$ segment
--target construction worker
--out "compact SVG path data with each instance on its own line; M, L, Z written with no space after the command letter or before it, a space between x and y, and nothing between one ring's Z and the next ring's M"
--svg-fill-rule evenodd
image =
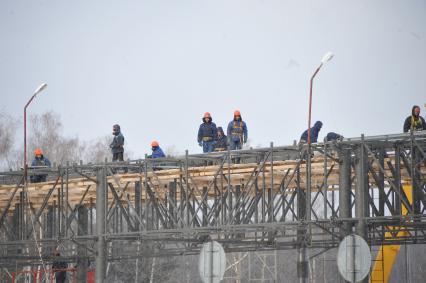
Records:
M334 132L329 132L326 137L326 141L334 141L341 140L339 141L343 140L344 137L341 135Z
M113 131L112 133L114 136L112 143L110 145L111 151L113 155L112 162L119 161L123 161L124 147L124 137L121 132L120 126L118 124L114 124L116 125L113 125Z
M152 151L152 155L148 156L150 158L162 158L166 157L164 153L160 147L158 142L156 141L152 141L151 146Z
M227 132L229 144L231 150L241 149L243 144L247 142L248 137L248 133L246 124L242 119L241 114L239 110L234 111L234 118L228 125Z
M407 117L404 123L403 130L404 132L413 131L421 131L426 130L426 124L424 119L420 115L420 107L416 105L415 104L412 108L412 112L410 116Z
M323 125L324 124L320 121L317 121L314 125L310 130L310 139L311 143L315 143L317 142L319 133ZM305 130L301 136L300 141L301 144L309 142L308 141L308 130Z
M55 273L56 283L62 283L66 282L67 271L66 270L68 266L66 262L62 261L59 260L60 255L59 251L56 251L55 254L54 254L57 259L54 260L52 266L52 271Z
M226 151L228 148L228 143L227 136L225 135L222 127L218 127L217 130L217 140L215 146L215 151Z
M35 168L46 167L51 167L51 163L47 157L44 157L43 153L41 149L37 148L34 152L35 157L33 161L32 162L31 167ZM30 180L32 183L36 183L45 182L47 178L47 174L35 174L30 176Z
M199 146L203 147L203 152L206 153L212 152L214 148L214 145L217 139L217 131L216 124L212 122L212 118L209 112L205 112L203 117L202 119L203 123L200 125L198 133L198 142Z

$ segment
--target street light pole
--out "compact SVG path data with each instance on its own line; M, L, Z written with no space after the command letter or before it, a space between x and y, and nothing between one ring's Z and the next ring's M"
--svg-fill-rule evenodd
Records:
M309 147L311 143L311 119L312 103L312 99L313 81L314 79L324 64L332 59L334 55L331 52L327 52L323 57L320 64L312 76L310 80L310 87L309 104L308 123L308 140L307 140Z
M315 71L310 80L309 106L308 119L308 131L306 164L306 178L307 178L305 194L305 206L304 217L307 222L311 220L311 181L311 124L312 102L313 80L320 70L325 63L329 61L333 58L333 54L331 52L327 52L323 57L320 64ZM299 251L298 264L300 267L300 272L298 272L299 282L304 283L308 282L308 264L306 254L306 245L304 241L300 243ZM304 231L307 232L307 230Z
M329 52L323 56L320 64L312 76L310 80L310 89L309 102L308 125L308 137L307 144L308 142L307 159L307 177L306 200L306 213L305 217L308 222L311 218L311 121L312 103L312 99L313 81L315 77L318 73L324 64L329 61L333 58L333 53Z
M26 114L27 108L36 96L48 86L46 85L48 84L44 83L37 88L32 96L27 103L24 108L24 178L25 184L27 181L27 171L28 167L27 160L27 151L26 132Z
M312 76L310 80L310 88L309 103L308 122L308 137L307 141L309 146L311 145L311 121L312 103L312 95L313 85L313 81L315 77L323 65L323 63L321 63Z

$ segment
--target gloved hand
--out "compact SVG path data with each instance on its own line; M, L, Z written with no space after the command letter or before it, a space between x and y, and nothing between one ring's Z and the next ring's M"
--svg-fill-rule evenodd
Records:
M247 139L244 139L243 143L246 144L247 143Z
M201 148L203 146L202 142L200 142L198 143Z

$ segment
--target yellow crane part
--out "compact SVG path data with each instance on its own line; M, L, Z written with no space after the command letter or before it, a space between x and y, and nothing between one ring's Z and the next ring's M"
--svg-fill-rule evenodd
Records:
M389 282L390 277L392 270L394 264L400 249L400 245L382 245L377 255L370 278L370 283L379 282ZM403 185L403 190L410 204L412 204L412 188L411 184ZM405 231L399 231L396 236L397 237L404 237L409 234ZM408 211L403 204L401 209L402 215L407 215ZM395 236L389 232L385 232L385 238L394 238Z

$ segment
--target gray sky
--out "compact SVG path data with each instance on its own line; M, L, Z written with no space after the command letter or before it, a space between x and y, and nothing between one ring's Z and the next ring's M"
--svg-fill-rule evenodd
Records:
M110 133L112 124L120 123L129 149L138 157L149 151L149 142L156 138L164 149L174 144L179 151L201 152L195 139L202 114L209 110L218 126L226 126L235 109L239 109L248 125L250 144L268 146L271 140L277 145L286 145L298 138L307 125L309 79L324 53L331 50L336 56L318 75L314 88L313 119L325 122L320 138L332 130L347 136L370 135L401 132L403 121L410 113L412 104L426 104L426 1L350 1L220 0L82 1L21 1L3 0L0 4L0 76L2 85L0 109L16 117L23 117L23 107L36 87L46 81L50 87L30 106L30 113L41 113L49 109L61 113L65 134L87 140Z

